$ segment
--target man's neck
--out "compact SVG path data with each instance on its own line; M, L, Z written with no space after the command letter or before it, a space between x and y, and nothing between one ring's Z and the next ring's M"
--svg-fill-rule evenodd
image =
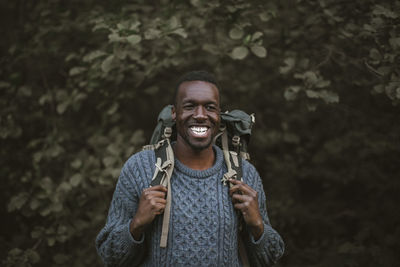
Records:
M205 170L212 167L215 161L215 154L211 145L207 148L200 150L195 150L188 145L177 142L173 148L175 156L181 163L190 168L196 170Z

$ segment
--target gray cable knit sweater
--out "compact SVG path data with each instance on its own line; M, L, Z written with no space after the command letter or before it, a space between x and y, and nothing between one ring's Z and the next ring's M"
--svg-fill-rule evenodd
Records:
M133 266L142 260L141 266L230 266L242 266L238 251L238 220L226 186L221 183L221 179L226 170L222 151L214 145L216 156L215 166L203 171L189 169L175 158L175 167L172 178L172 205L167 248L160 248L160 237L162 222L162 216L158 216L140 241L134 240L129 231L130 222L136 211L141 192L145 188L149 187L155 168L155 157L153 151L142 151L132 156L125 164L122 170L114 193L105 227L99 233L96 240L96 247L106 266ZM243 160L243 178L245 182L258 192L260 210L264 221L264 232L259 240L255 241L250 233L246 232L245 244L252 266L269 266L276 262L283 253L284 245L280 236L270 225L266 210L265 197L261 180L253 165Z

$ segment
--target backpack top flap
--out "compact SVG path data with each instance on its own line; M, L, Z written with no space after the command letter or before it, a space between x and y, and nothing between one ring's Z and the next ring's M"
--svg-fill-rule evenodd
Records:
M240 136L240 142L242 146L240 150L243 152L247 152L247 147L251 134L251 129L254 123L255 123L255 119L254 114L249 115L245 112L241 110L234 110L225 113L221 113L221 119L222 123L226 126L230 141L233 136ZM233 149L230 143L230 149Z
M176 124L175 123L172 118L172 109L173 105L166 105L159 114L157 121L157 125L154 130L150 141L150 144L156 144L161 140L163 139L163 135L165 127L172 127Z
M227 127L232 127L230 132L234 134L235 135L241 136L246 135L251 135L251 130L252 126L255 122L253 114L249 115L243 111L241 110L233 110L227 113L221 113L221 120L225 123Z

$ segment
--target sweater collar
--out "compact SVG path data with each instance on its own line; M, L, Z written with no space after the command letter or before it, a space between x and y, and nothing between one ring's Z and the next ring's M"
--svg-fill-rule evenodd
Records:
M176 158L175 159L175 171L178 171L192 178L206 178L212 176L221 170L223 165L223 155L222 150L218 147L214 145L213 146L213 150L215 154L215 160L214 164L211 168L204 170L195 170L188 167L182 163Z

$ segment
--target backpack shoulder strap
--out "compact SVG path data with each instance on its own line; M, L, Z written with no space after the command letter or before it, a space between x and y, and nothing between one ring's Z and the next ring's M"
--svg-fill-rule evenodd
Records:
M240 155L235 151L230 151L229 149L228 140L228 136L226 128L224 128L221 136L222 142L222 148L224 156L224 158L227 168L228 171L224 175L221 181L226 185L228 181L228 179L233 179L242 180L242 160Z
M235 151L229 151L228 140L228 136L226 128L223 131L221 138L222 138L222 147L225 161L227 166L228 172L223 175L222 181L225 185L228 181L228 179L235 179L243 181L242 164L242 157ZM247 254L242 238L239 233L238 240L238 247L239 253L242 263L244 267L250 267L249 261L247 255ZM243 223L243 219L240 213L237 213L239 222L239 231L242 231ZM233 145L238 148L239 141L238 136L233 136ZM229 184L231 187L232 185L230 182ZM238 149L235 150L239 151Z
M174 166L174 155L172 147L169 139L171 132L167 127L164 131L164 135L165 139L162 140L154 146L154 149L156 161L155 165L156 167L151 183L151 186L162 185L168 188L166 202L167 200L166 206L164 210L163 217L162 229L160 243L160 247L167 247L167 242L169 226L170 215L172 195L172 191L170 187L171 181L171 177L173 172Z

